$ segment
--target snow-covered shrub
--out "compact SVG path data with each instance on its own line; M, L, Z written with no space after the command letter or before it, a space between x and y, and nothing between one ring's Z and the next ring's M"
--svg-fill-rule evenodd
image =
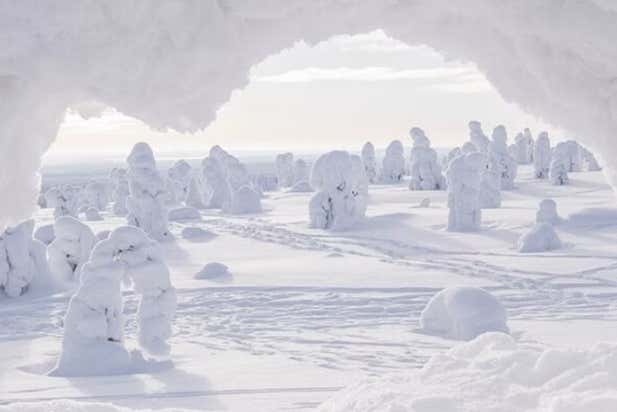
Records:
M192 168L188 162L181 158L180 160L176 161L168 171L168 177L167 175L168 182L167 186L170 193L170 202L177 203L185 202L189 191L189 186L192 176Z
M319 157L313 166L311 173L311 186L318 191L312 198L309 205L309 211L311 227L318 228L339 230L351 227L364 217L366 209L368 193L368 182L362 161L358 156L350 156L346 151L332 151Z
M447 182L449 215L448 222L448 230L453 231L476 231L480 229L481 219L480 197L482 166L485 161L485 155L477 151L454 158L450 163L446 173Z
M198 272L194 276L195 279L202 279L215 280L220 279L227 278L231 277L231 273L229 272L229 268L225 265L221 263L217 262L212 262L207 264Z
M507 312L498 299L488 292L480 288L472 287L449 287L442 290L433 296L421 313L420 324L423 330L428 333L452 339L463 340L470 340L485 332L501 332L508 333L509 329L507 325Z
M567 142L561 142L556 145L552 151L549 173L549 180L554 185L565 185L569 183L568 172L570 170L571 162L570 163L571 158L570 154L571 148Z
M186 206L184 207L180 207L169 210L168 215L168 220L171 221L200 220L201 216L199 210L193 207Z
M124 226L114 230L107 239L98 242L92 251L89 260L83 267L78 290L71 299L64 323L64 334L62 344L62 351L53 375L67 376L107 375L128 372L131 368L131 361L144 359L128 352L124 346L123 319L123 304L121 286L122 280L130 280L135 292L141 296L137 316L139 345L148 353L155 356L167 356L170 348L167 341L171 334L171 322L176 308L176 295L169 278L169 271L163 259L163 254L158 243L149 238L144 231L136 227Z
M47 248L47 253L50 271L58 279L67 281L79 279L82 267L89 258L91 251L97 240L92 230L89 226L70 216L65 216L57 219L54 224L55 239L51 242Z
M103 182L90 181L85 187L81 193L80 203L79 207L85 210L89 208L93 208L99 211L104 211L109 203L108 190L107 186Z
M28 220L14 227L9 227L0 236L0 287L8 297L16 297L25 293L36 276L47 277L49 273L49 269L45 255L45 245L41 242L33 238L34 220Z
M63 216L77 216L78 204L78 198L76 189L68 185L63 185L50 188L45 194L47 206L54 209L54 217L57 218Z
M516 155L515 160L520 164L529 164L532 162L534 141L530 131L526 128L524 132L518 133L515 138L516 151Z
M309 178L310 171L306 162L302 159L296 159L294 162L294 184L305 181L307 182Z
M526 233L521 236L518 241L518 251L522 253L535 253L553 250L561 248L562 244L552 224L544 222L546 223L537 223Z
M543 199L539 204L539 208L536 214L536 223L549 223L554 225L560 223L561 219L558 214L556 202L552 199Z
M517 173L517 168L518 166L516 160L509 155L507 144L507 131L503 125L495 127L492 134L492 140L489 146L489 156L491 164L491 168L500 175L500 190L510 190L514 188L514 183Z
M127 199L130 195L129 186L127 175L127 170L123 168L114 168L110 173L110 179L112 186L112 198L113 204L112 208L115 215L120 216L125 216L129 213L126 205Z
M130 195L126 202L129 213L127 219L129 224L140 228L157 240L170 239L171 235L167 227L167 211L165 205L166 192L163 180L156 167L156 162L152 150L148 144L142 142L135 145L127 159L129 166L129 171L128 175Z
M366 175L369 183L373 184L377 182L378 177L377 170L377 165L375 152L375 148L371 142L367 142L362 146L361 156L365 170Z
M225 172L222 164L216 159L210 156L203 159L202 164L202 193L205 207L219 209L229 202L230 202L231 194L230 188L226 180Z
M87 221L99 221L103 220L99 212L99 210L93 207L88 207L84 212L86 222Z
M422 129L415 127L410 130L410 135L413 140L413 147L411 151L411 156L410 169L411 179L409 188L412 190L441 190L445 189L445 180L442 174L442 170L438 163L436 151L430 147L430 142Z
M489 139L485 134L482 129L481 123L478 121L470 121L468 125L469 129L470 142L476 147L476 150L482 153L486 153L488 151Z
M54 224L45 224L47 225L42 225L37 228L34 232L33 237L41 242L46 245L49 245L53 241L55 237L54 228Z
M534 172L535 177L539 179L548 179L551 160L551 154L550 141L547 132L543 131L538 136L534 145L534 152L533 156Z
M278 180L279 187L284 188L292 186L294 182L294 165L293 154L289 152L283 153L276 156L275 163Z
M401 181L405 172L405 164L403 144L398 140L393 140L388 146L384 157L382 163L381 179L383 183L397 183Z

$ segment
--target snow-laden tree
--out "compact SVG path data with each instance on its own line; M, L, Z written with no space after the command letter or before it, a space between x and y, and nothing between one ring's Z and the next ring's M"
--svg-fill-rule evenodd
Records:
M566 142L560 142L552 149L551 162L549 172L549 180L554 185L565 185L569 183L568 173L571 166L571 145Z
M34 220L28 220L14 227L9 227L0 236L0 288L8 297L16 297L25 293L35 277L49 277L49 268L47 263L45 251L46 247L43 243L33 238Z
M480 159L481 177L481 181L479 197L480 206L482 209L493 208L499 208L501 205L501 165L492 158L490 152L486 154Z
M482 153L487 153L488 149L489 141L488 137L484 133L480 122L475 120L468 122L469 130L470 142L474 144L477 150Z
M235 161L228 161L226 171L227 179L231 194L230 202L223 206L223 211L234 214L239 214L258 213L262 211L261 202L261 193L254 188L251 181L246 167L237 160Z
M167 186L170 193L170 202L177 203L185 202L188 195L189 187L192 176L192 168L188 162L183 159L180 159L173 164L171 168L168 169L168 177L167 175L168 182Z
M53 187L46 191L45 195L47 206L54 209L54 217L57 218L63 216L77 216L78 206L78 191L70 185L62 185Z
M388 183L388 184L400 182L403 178L405 171L404 146L399 140L395 140L390 143L386 149L385 155L382 161L381 179L383 183Z
M198 209L202 209L206 208L202 191L203 186L200 182L197 176L192 176L189 181L185 202L186 206L191 207Z
M520 164L529 164L532 162L533 154L533 148L534 142L530 130L526 128L523 132L517 134L515 138L516 152L516 156L515 160Z
M110 179L112 187L112 198L113 204L112 208L115 215L120 216L125 216L129 213L126 205L128 196L130 195L129 186L127 175L127 170L123 168L114 168L110 173Z
M167 226L167 212L165 204L166 192L164 182L156 167L156 162L152 150L148 144L141 142L135 145L127 159L129 167L128 178L130 195L126 202L129 213L127 219L129 224L140 228L157 240L162 240L172 238Z
M573 140L569 140L565 142L567 149L567 155L568 159L567 164L568 172L581 172L583 169L582 151L582 147L577 141Z
M446 169L451 161L455 158L459 156L463 153L460 147L455 147L449 151L447 155L444 159L443 162L443 168Z
M54 240L47 246L47 254L50 271L56 278L67 281L79 279L83 264L89 259L90 253L97 240L92 230L89 226L70 216L65 216L57 219L54 224Z
M362 160L359 156L350 156L346 151L332 151L320 156L313 165L311 173L311 186L317 191L313 196L309 204L310 226L316 228L339 230L350 228L363 218L366 210L368 194L368 182Z
M491 166L500 176L500 190L510 190L514 188L514 183L517 173L518 166L516 161L509 153L507 143L507 131L503 125L499 125L493 129L492 140L489 146L489 155Z
M376 157L374 145L370 142L366 142L363 146L361 152L361 156L365 170L366 175L369 183L373 184L377 182L378 178Z
M590 171L600 171L601 168L594 154L584 147L581 146L581 152L582 164L583 170Z
M215 158L208 156L202 160L202 190L205 206L209 208L221 209L226 203L230 202L231 194L230 189L227 183L225 172L222 164Z
M138 341L141 348L150 355L157 357L168 356L170 348L167 341L171 335L171 323L176 309L176 293L170 281L169 272L159 244L148 237L145 232L136 227L124 226L116 229L105 239L96 244L87 263L83 266L79 287L71 299L64 321L64 332L61 355L52 374L62 376L106 375L126 372L132 370L132 361L143 361L143 357L127 351L124 345L122 282L130 282L135 292L141 296L137 313Z
M276 156L275 163L278 180L279 187L284 188L292 186L294 183L294 158L293 153L287 152L285 153L279 154Z
M307 182L309 179L310 170L305 160L299 158L294 161L294 185L300 182Z
M539 208L536 214L536 223L549 223L553 225L560 223L562 218L558 215L556 202L552 199L543 199L539 204Z
M99 211L104 211L106 208L109 202L108 190L107 185L101 182L94 181L90 181L81 192L79 208L81 210L85 210L89 208L94 208Z
M448 231L476 231L480 229L481 219L480 195L482 172L482 166L485 161L485 155L479 152L473 152L456 157L452 160L446 172L448 196L448 206L449 210L448 227Z
M466 141L461 147L461 154L468 154L476 152L478 152L478 147L477 149L476 145L469 141Z
M543 131L538 136L535 142L534 147L533 161L534 167L534 176L539 179L547 179L549 174L551 159L551 150L549 137L547 132Z
M437 160L437 154L435 150L430 147L430 141L421 128L415 127L410 130L410 135L413 141L410 160L410 169L411 179L409 187L412 190L445 190L445 180L442 174L442 171Z

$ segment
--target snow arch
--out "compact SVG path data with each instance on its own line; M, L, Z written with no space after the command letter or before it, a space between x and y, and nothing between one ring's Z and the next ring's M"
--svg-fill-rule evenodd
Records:
M617 8L610 0L505 1L481 0L454 2L447 0L335 0L312 2L301 0L222 0L218 1L178 0L161 2L131 0L53 2L21 1L0 4L0 192L5 200L0 203L0 227L31 215L36 203L40 158L54 139L66 108L73 107L85 116L97 115L99 103L140 119L155 128L194 131L207 126L233 90L247 85L250 66L302 39L312 44L338 34L356 34L383 28L388 35L409 44L428 44L448 57L473 61L507 101L515 102L525 110L581 136L584 142L603 154L611 183L617 183L617 145L606 144L617 131Z

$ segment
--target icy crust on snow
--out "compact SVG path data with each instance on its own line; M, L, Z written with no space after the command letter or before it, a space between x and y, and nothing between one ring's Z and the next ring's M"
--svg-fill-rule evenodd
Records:
M415 412L477 412L481 411L536 412L607 412L617 410L617 344L598 344L589 349L546 349L520 344L508 335L497 332L483 334L474 340L455 347L443 354L437 355L427 362L422 369L409 374L368 381L353 385L338 394L319 408L320 412L375 412L380 411Z
M510 332L507 323L507 313L502 304L490 293L480 288L470 287L449 287L439 292L433 296L421 313L420 323L424 332L452 339L463 340L470 340L485 332Z
M0 51L0 147L0 175L13 177L0 180L0 193L13 193L13 201L0 203L0 227L28 216L33 212L38 194L40 159L56 136L66 108L71 106L87 117L101 113L85 103L94 101L140 119L158 129L172 128L184 132L205 128L215 117L217 109L229 99L233 90L247 86L251 66L301 40L316 44L335 35L364 33L381 28L392 37L409 44L426 44L450 57L475 62L504 98L556 125L586 137L585 143L604 151L613 184L617 179L614 173L615 145L610 144L617 129L617 94L613 80L617 67L617 50L612 39L617 38L617 12L606 2L587 0L564 2L515 2L507 5L489 0L478 0L473 3L428 0L400 3L367 0L308 2L302 0L270 1L265 4L234 0L222 3L182 1L160 3L140 0L128 4L124 1L45 3L28 0L0 5Z

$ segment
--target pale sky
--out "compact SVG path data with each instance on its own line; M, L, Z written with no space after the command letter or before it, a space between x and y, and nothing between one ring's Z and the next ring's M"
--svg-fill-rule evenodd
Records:
M488 135L496 124L504 123L511 139L525 127L530 127L535 135L542 130L548 130L552 137L559 138L562 133L503 100L474 65L460 62L446 62L442 56L428 47L411 47L389 38L380 31L357 36L339 36L313 46L302 43L269 58L254 67L251 72L251 82L245 89L235 91L229 102L220 109L217 120L205 130L196 134L164 133L154 131L141 122L110 109L100 118L85 120L75 113L67 113L65 121L47 159L104 154L123 155L138 141L148 141L158 153L180 152L202 157L211 145L218 144L229 150L288 150L300 152L317 152L337 148L357 151L368 139L378 147L384 147L394 138L409 144L408 130L413 126L423 127L435 147L454 147L468 139L468 120L479 119Z

